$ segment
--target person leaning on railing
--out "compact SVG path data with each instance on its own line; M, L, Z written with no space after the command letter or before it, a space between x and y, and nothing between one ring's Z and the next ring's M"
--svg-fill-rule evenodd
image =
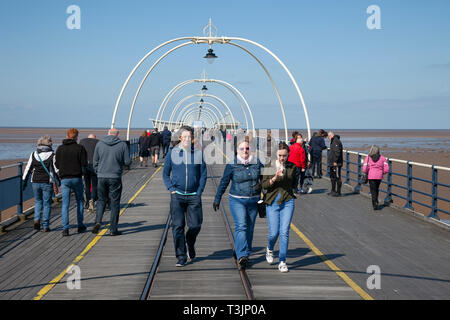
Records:
M389 165L385 157L380 154L380 148L376 145L372 145L368 155L364 161L363 168L363 172L368 174L369 185L372 198L372 205L374 210L378 210L378 203L379 187L384 174L389 173Z
M40 230L41 224L41 210L43 210L42 223L43 232L50 232L49 224L51 209L53 190L53 182L58 181L58 170L55 165L55 156L52 147L52 140L50 136L47 135L39 138L37 145L37 150L31 154L27 163L23 176L23 189L25 189L29 177L31 174L31 182L35 201L34 218L34 230Z

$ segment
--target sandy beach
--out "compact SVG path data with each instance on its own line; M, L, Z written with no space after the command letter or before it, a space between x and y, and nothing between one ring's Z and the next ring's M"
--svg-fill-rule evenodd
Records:
M406 147L394 148L381 146L381 150L384 157L447 167L450 167L450 150L436 148ZM336 133L340 134L343 140L350 137L363 138L392 138L399 141L405 138L419 138L450 139L450 130L382 130L367 130L362 131L354 130L336 130ZM57 128L0 128L0 143L26 143L35 144L38 138L43 135L48 134L52 137L55 144L60 144L65 137L67 129ZM100 139L107 134L107 129L87 129L80 129L79 139L85 138L92 132ZM431 180L431 169L419 167L413 167L413 175L423 179ZM431 193L431 185L418 181L413 181L413 188L420 191ZM16 167L0 170L0 179L16 175L18 171ZM439 179L440 183L450 184L450 172L439 171ZM28 158L0 160L0 167L22 161L26 162ZM438 187L438 196L450 199L450 188ZM11 208L1 213L1 219L4 220L16 214L16 208ZM431 205L431 198L416 193L414 197L418 201ZM393 170L406 175L406 166L398 163L393 163ZM417 204L413 206L417 211L429 215L430 209ZM400 185L406 185L405 178L394 176L393 182ZM132 138L138 137L144 129L134 129L129 132ZM445 210L450 211L450 203L439 200L439 206ZM406 202L399 198L394 198L394 205L403 206ZM394 187L393 192L405 197L406 191ZM24 210L34 205L34 200L29 200L24 205ZM121 129L121 138L124 139L126 135L126 129ZM450 219L449 215L439 214L442 219ZM362 192L368 192L368 186L363 186ZM361 148L360 152L368 153L368 149ZM352 165L350 170L356 171L356 166ZM356 162L356 156L350 160ZM304 129L298 131L305 133Z

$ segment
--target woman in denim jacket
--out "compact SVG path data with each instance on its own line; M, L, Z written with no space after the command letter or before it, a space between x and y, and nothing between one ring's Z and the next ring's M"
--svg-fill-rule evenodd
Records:
M261 169L263 166L261 162L253 157L250 152L250 145L247 137L237 143L237 155L233 162L226 165L213 205L213 209L217 211L223 194L229 184L230 180L233 182L229 191L229 207L233 217L235 233L234 237L235 243L235 249L240 269L245 269L252 250L252 244L255 221L258 212L257 203L260 198L261 188Z

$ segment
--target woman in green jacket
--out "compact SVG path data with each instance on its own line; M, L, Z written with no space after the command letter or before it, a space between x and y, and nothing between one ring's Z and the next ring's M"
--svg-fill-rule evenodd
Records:
M288 268L286 264L286 258L288 247L289 233L289 229L295 206L294 199L296 198L294 192L297 183L296 176L297 168L295 164L287 161L289 154L289 148L286 143L280 142L277 153L277 159L275 163L275 167L265 167L262 187L267 190L265 199L266 207L266 213L269 226L268 244L266 250L266 259L269 264L273 263L273 250L278 237L280 238L279 249L279 262L278 269L282 272L288 272Z

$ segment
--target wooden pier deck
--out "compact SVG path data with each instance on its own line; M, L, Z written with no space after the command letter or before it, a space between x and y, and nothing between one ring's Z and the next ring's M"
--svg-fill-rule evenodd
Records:
M326 196L330 183L325 179L315 181L313 193L298 197L291 229L287 261L290 272L283 274L279 273L276 263L268 265L264 255L268 230L266 219L257 218L254 240L254 249L247 272L256 299L296 300L313 299L448 299L450 292L450 270L449 231L388 207L373 213L369 199L344 188L344 197L336 198ZM52 208L51 233L34 232L31 220L0 236L0 299L125 299L136 300L140 297L155 256L169 211L169 195L162 181L162 168L133 168L123 176L122 214L119 221L119 228L124 234L120 236L96 235L90 233L96 215L90 213L84 214L88 232L77 234L75 225L69 237L62 237L59 205ZM197 259L181 268L176 268L171 229L168 234L166 245L151 292L151 299L201 299L238 300L247 299L220 213L212 211L212 203L215 192L213 178L218 183L223 171L223 164L208 167L208 182L202 198L204 221L196 245ZM65 271L76 259L81 275L81 289L68 289L67 282L71 275ZM367 268L374 265L379 266L381 273L381 289L367 288L367 280L372 274L367 272ZM226 193L222 203L232 226ZM71 202L71 222L75 223L74 201ZM104 225L110 218L105 214Z

